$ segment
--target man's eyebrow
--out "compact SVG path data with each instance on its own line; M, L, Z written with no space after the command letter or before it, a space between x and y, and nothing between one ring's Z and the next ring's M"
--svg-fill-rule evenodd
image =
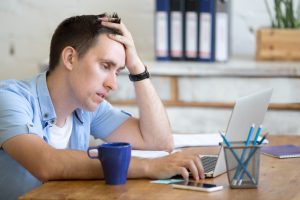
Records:
M117 66L117 64L113 61L109 59L100 59L101 62L106 62L112 65L113 66ZM125 69L125 66L121 66L123 67L119 67L118 70L122 70Z
M117 70L124 70L125 68L125 66L121 67Z

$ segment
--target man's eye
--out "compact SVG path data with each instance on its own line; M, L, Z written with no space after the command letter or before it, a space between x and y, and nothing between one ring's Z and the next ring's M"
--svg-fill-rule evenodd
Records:
M108 66L107 65L103 65L104 68L107 69L108 69Z

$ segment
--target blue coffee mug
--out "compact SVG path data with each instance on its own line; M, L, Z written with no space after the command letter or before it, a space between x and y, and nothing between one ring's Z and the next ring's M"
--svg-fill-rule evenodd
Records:
M128 170L131 158L131 144L127 143L121 143L115 142L117 143L104 143L96 147L89 147L87 151L89 157L99 159L102 165L103 170L106 184L113 185L119 185L124 184L126 183ZM91 156L89 152L92 149L97 149L98 151L98 156Z

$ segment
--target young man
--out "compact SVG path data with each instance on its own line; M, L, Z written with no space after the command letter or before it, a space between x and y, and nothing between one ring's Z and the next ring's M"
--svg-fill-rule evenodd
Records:
M100 161L88 157L86 151L88 147L90 134L107 142L126 142L131 143L133 149L163 150L171 152L174 147L169 122L164 108L152 84L147 68L138 57L131 35L116 14L110 18L103 14L98 16L94 15L72 17L65 20L59 25L54 34L51 42L49 71L21 81L9 80L0 83L0 199L15 199L49 180L76 179L104 179ZM195 154L179 152L165 157L151 160L132 158L128 173L128 178L139 178L143 177L157 179L168 178L179 173L188 180L188 169L192 172L194 179L204 178L204 171L199 156ZM127 66L136 91L140 115L139 119L132 117L127 113L113 108L105 99L109 92L117 89L116 75Z

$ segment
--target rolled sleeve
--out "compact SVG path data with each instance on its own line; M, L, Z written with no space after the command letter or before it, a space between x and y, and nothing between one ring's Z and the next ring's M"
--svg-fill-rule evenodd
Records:
M103 139L123 123L132 115L124 111L120 111L119 109L115 108L109 103L105 101L100 104L100 105L97 111L96 111L91 124L91 135L92 135L97 138Z
M1 91L0 94L0 148L4 142L9 139L18 135L28 133L32 133L36 134L36 130L34 126L32 121L33 117L33 111L31 106L29 102L20 94L9 91Z

